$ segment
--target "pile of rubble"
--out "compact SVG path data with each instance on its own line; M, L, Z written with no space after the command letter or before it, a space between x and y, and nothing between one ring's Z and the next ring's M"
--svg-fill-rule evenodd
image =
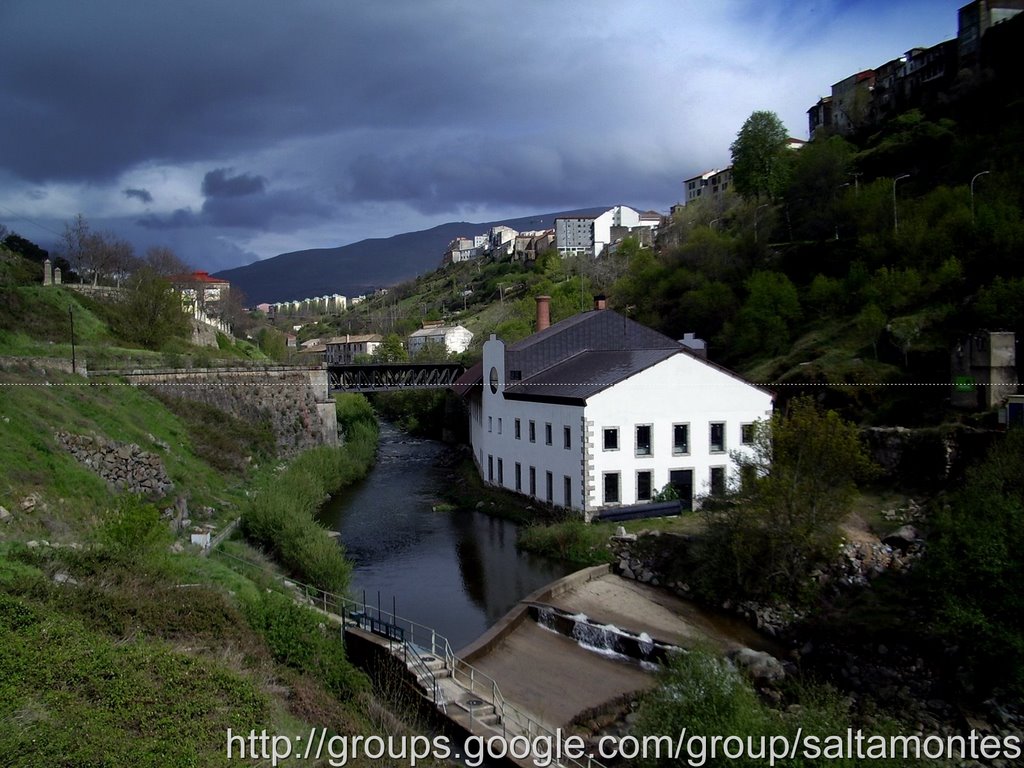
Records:
M97 474L116 489L154 497L164 496L174 488L159 456L142 450L136 443L120 443L98 436L77 435L66 432L59 432L55 434L58 443L81 463Z

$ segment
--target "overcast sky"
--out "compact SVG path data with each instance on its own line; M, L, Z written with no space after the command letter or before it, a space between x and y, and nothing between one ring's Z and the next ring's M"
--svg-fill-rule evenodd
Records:
M169 245L195 267L214 271L302 248L330 247L459 220L481 221L618 202L666 211L682 197L682 179L729 163L729 145L752 110L775 110L794 137L807 138L806 110L840 78L892 59L911 47L932 45L956 36L956 9L967 0L631 0L172 0L0 0L0 104L0 223L47 248L56 241L65 222L81 212L94 228L126 236L140 252L150 245Z

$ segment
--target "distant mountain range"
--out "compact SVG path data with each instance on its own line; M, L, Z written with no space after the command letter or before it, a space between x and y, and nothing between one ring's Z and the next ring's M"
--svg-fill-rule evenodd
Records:
M366 240L334 248L304 250L286 253L244 266L218 272L216 276L227 280L244 293L250 306L260 303L292 300L324 295L339 294L351 297L402 282L439 267L446 248L454 237L481 234L495 226L504 225L520 231L553 228L555 217L598 214L608 209L611 205L544 214L484 223L451 222L425 230Z

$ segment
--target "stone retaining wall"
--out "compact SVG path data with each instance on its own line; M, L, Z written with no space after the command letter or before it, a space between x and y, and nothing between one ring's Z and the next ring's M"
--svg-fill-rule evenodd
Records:
M251 423L269 422L274 433L279 451L287 454L322 445L337 445L338 440L335 402L328 393L326 370L288 367L275 368L267 367L262 369L246 368L195 369L121 373L132 384L156 387L175 396L208 404Z

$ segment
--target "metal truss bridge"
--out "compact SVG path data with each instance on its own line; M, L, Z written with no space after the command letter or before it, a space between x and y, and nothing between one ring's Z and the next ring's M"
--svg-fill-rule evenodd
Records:
M383 363L376 364L328 365L328 387L330 391L339 390L355 392L381 392L408 389L444 389L452 386L466 368L462 365L455 363Z

